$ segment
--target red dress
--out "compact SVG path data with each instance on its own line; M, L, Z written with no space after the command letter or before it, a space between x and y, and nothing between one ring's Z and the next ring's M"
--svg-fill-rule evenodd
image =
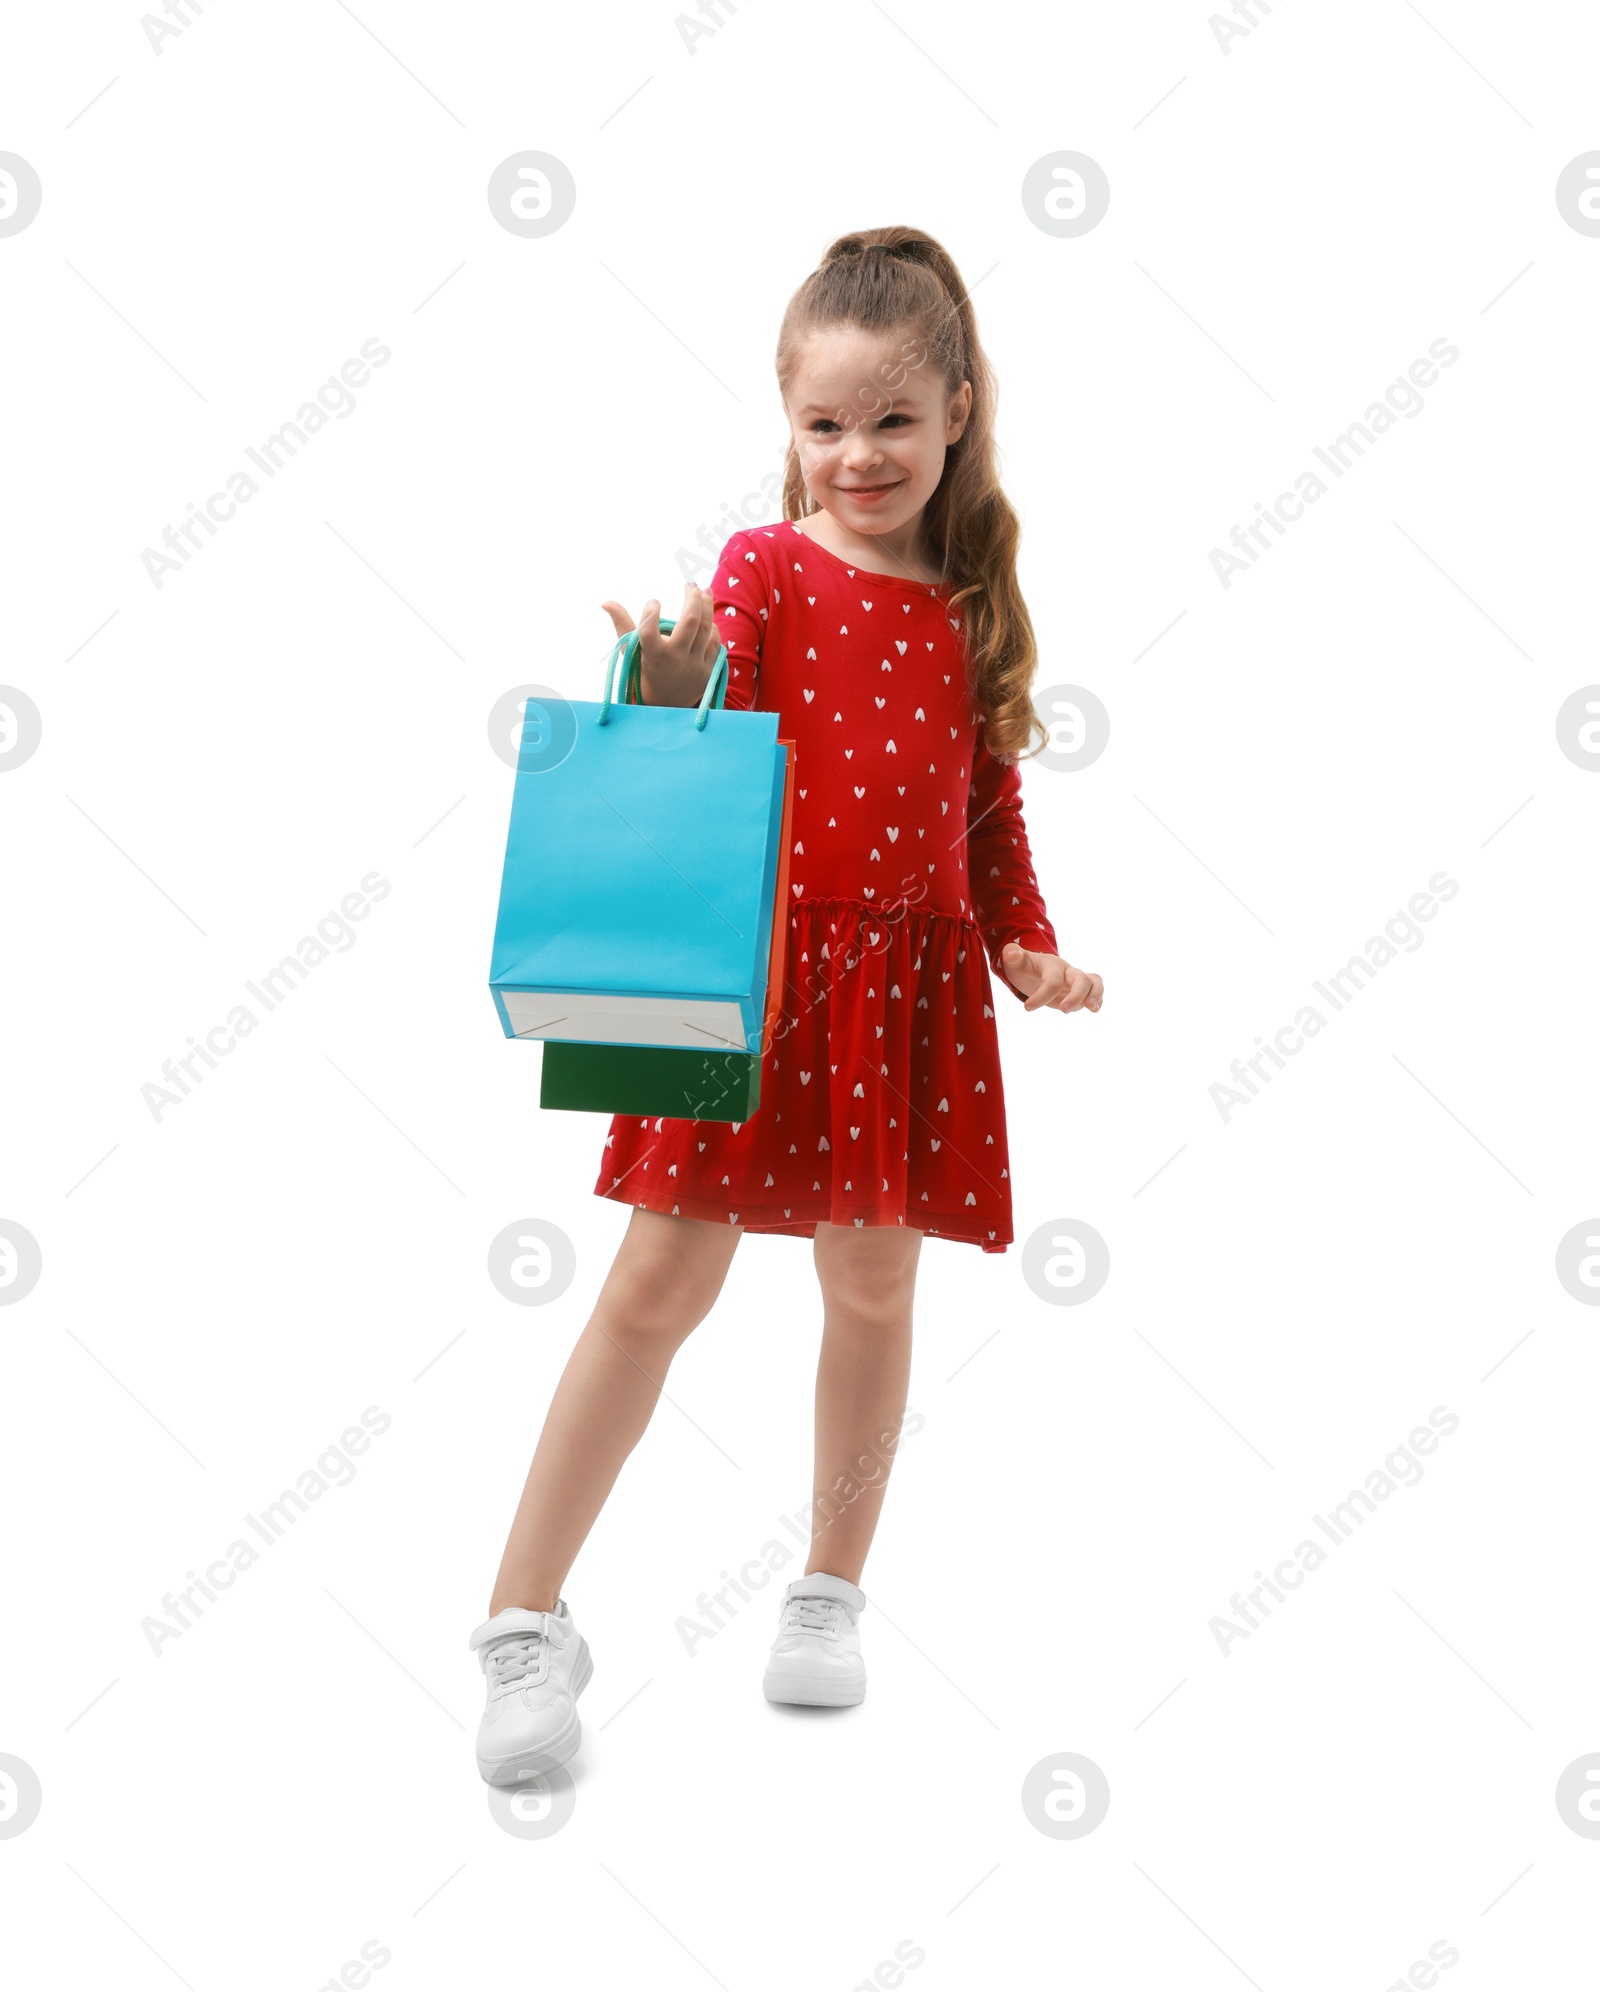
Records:
M852 566L788 523L736 533L720 555L712 591L729 662L725 705L778 711L780 736L796 742L787 969L781 1017L765 1053L756 1117L743 1123L616 1115L607 1137L594 1193L640 1207L767 1232L814 1236L816 1223L907 1226L1001 1252L1013 1239L1006 1125L987 953L998 986L1023 1001L999 965L1006 942L1053 954L1058 946L1036 883L1021 810L1019 770L991 756L965 685L960 621L945 606L950 590Z

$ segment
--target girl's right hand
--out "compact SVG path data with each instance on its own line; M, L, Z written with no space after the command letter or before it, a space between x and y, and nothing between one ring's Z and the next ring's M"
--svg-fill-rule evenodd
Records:
M693 706L699 703L721 646L715 628L715 613L712 595L689 582L681 610L670 633L663 634L659 627L660 600L652 599L645 604L639 622L641 661L640 692L644 703L671 706ZM618 602L608 600L602 603L619 638L635 629L633 620Z

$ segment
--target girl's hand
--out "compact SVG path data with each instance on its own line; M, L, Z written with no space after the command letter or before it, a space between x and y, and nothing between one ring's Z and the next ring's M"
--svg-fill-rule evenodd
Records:
M1083 1009L1098 1013L1103 999L1102 977L1076 968L1058 956L1030 951L1013 941L1002 949L1002 964L1012 985L1027 998L1023 1007L1029 1011L1048 1006L1067 1012Z
M691 582L686 588L684 604L670 633L663 635L659 628L660 601L654 598L645 604L639 623L641 652L640 693L644 703L672 706L698 705L721 646L716 632L713 597ZM618 602L607 600L603 604L619 637L632 631L636 624Z

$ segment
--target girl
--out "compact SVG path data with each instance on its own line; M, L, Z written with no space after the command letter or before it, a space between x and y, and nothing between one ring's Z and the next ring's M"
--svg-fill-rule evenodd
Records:
M996 480L993 380L963 283L947 252L921 231L899 226L840 237L789 302L779 336L776 373L791 433L781 524L737 532L722 551L709 596L692 584L668 635L651 600L640 616L641 692L646 703L695 705L722 645L728 650L727 706L773 709L796 748L787 970L781 1021L764 1051L759 1110L750 1123L614 1117L594 1192L633 1207L618 1253L553 1396L483 1624L470 1635L489 1685L476 1751L484 1779L509 1786L565 1763L580 1743L575 1699L591 1676L589 1652L560 1593L571 1565L654 1408L673 1354L711 1308L745 1231L812 1237L825 1320L816 1386L813 1536L806 1574L789 1585L763 1685L768 1700L842 1706L863 1700L859 1586L907 1400L914 1281L924 1233L1000 1252L1013 1240L1005 1118L987 960L1024 1009L1100 1010L1102 980L1063 961L1032 871L1016 762L1043 730L1031 707L1035 640L1016 577L1017 518ZM635 627L619 603L604 603L619 635Z

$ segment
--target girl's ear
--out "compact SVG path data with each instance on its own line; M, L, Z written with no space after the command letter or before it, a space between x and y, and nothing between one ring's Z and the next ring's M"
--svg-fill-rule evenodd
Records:
M969 419L972 402L972 390L970 381L963 380L958 390L951 396L947 418L947 445L955 443L963 433Z

